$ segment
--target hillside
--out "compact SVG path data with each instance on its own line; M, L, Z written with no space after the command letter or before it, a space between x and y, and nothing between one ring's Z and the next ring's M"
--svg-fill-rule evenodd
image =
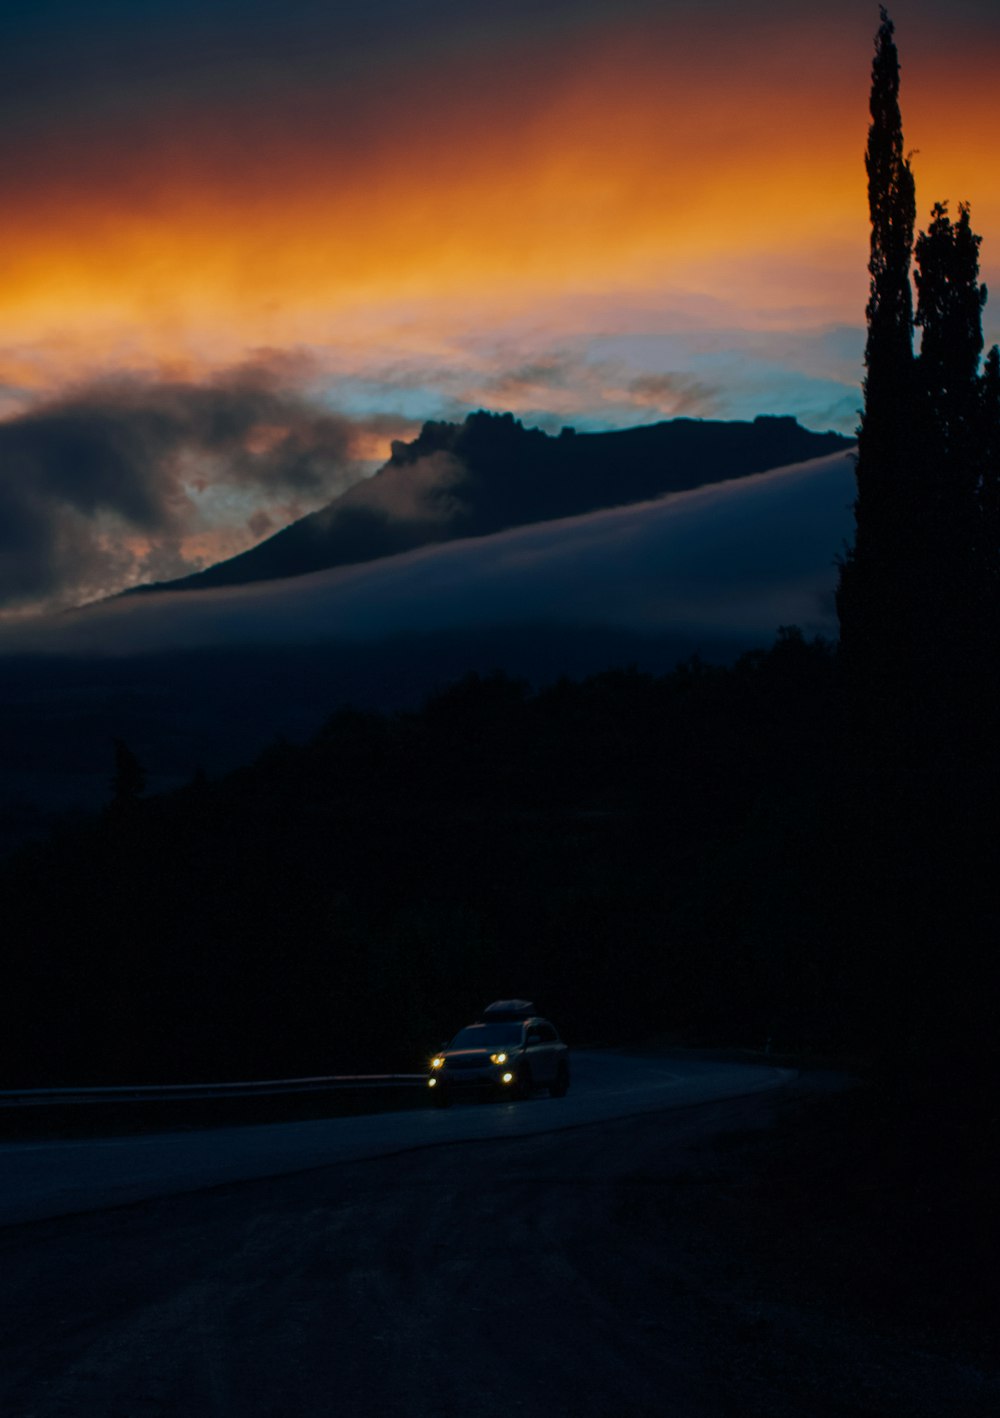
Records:
M942 1058L966 1097L993 1085L996 1048L996 750L988 734L969 732L942 774L942 744L874 756L845 724L845 683L834 647L786 629L772 647L718 668L693 660L663 675L617 670L536 690L506 675L467 676L408 714L334 713L306 744L273 743L253 764L221 778L201 773L173 794L141 797L134 779L108 781L109 807L0 864L6 1023L0 1043L0 1087L284 1077L413 1068L452 1021L493 997L530 997L559 1016L570 1039L609 1042L663 1032L687 1040L876 1060L940 1087Z
M206 589L296 576L343 565L371 561L427 545L644 501L726 479L738 478L845 450L852 441L838 433L810 433L788 417L758 417L752 422L717 422L682 419L622 431L582 434L564 428L558 437L525 427L511 415L476 412L460 423L429 422L414 441L394 443L391 458L379 471L330 503L247 551L190 576L129 591Z

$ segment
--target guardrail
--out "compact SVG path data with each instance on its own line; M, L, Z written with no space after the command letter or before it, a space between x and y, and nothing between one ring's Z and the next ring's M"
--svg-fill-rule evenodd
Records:
M154 1102L301 1095L315 1092L426 1086L426 1074L389 1074L341 1075L279 1080L242 1081L238 1082L60 1088L0 1091L0 1109L36 1108L49 1106L84 1105L130 1102Z

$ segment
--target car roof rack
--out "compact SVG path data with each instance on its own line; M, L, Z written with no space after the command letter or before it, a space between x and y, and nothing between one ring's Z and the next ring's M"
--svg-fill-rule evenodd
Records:
M532 1017L535 1013L535 1005L531 1002L523 1000L512 999L495 1001L486 1007L479 1017L479 1022L512 1022L519 1021Z

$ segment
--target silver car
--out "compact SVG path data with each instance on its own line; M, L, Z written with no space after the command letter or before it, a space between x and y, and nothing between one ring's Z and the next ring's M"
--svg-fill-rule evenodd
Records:
M497 1001L485 1010L479 1020L463 1029L431 1059L427 1083L435 1104L445 1106L458 1096L488 1095L523 1099L542 1086L554 1097L564 1097L570 1084L569 1050L551 1023L533 1013L533 1007L526 1001Z

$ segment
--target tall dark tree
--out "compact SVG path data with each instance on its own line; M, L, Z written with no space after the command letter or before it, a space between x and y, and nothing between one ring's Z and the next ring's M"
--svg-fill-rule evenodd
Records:
M978 371L983 348L982 313L987 291L978 278L980 237L973 232L967 204L953 221L945 203L938 203L915 245L917 308L914 316L910 276L915 214L914 180L904 149L899 103L899 65L892 22L883 7L875 43L866 162L871 225L870 290L867 312L865 406L859 431L855 544L842 565L838 601L845 666L856 691L852 700L871 728L880 720L894 734L894 719L922 717L925 726L962 711L954 686L982 679L991 651L1000 576L1000 484L996 447L1000 440L1000 371L991 364L981 379ZM914 326L921 329L920 357L913 356Z
M958 221L952 222L945 203L936 203L927 232L920 233L915 247L918 302L915 323L923 329L918 370L924 420L934 441L934 454L946 463L938 482L949 496L969 504L974 501L982 452L979 422L979 364L984 344L981 313L987 297L986 287L979 282L979 251L981 237L972 232L968 205L960 205Z
M936 203L927 230L918 236L915 247L917 298L916 323L922 331L918 368L920 448L914 471L919 471L919 513L924 522L927 563L922 577L928 591L920 610L925 632L935 656L962 660L969 666L982 659L984 626L991 596L981 494L985 469L979 365L983 347L982 312L987 292L979 280L979 236L972 232L968 205L960 205L958 219L952 222L945 203Z
M116 738L114 742L114 754L115 768L111 783L112 792L111 809L118 813L132 809L145 790L146 781L144 771L137 757L122 739Z
M900 71L892 21L882 7L873 63L866 163L871 231L864 393L865 406L859 433L855 545L842 565L838 595L842 648L860 669L895 621L898 627L902 598L898 578L899 562L893 553L901 504L906 501L911 462L914 405L913 315L910 264L915 218L915 185L904 147L899 102Z
M891 421L901 392L906 393L912 357L913 312L909 270L915 218L915 185L909 161L905 156L899 103L900 69L892 22L882 6L873 62L866 166L871 230L869 271L871 279L867 313L868 327L865 431L870 439L880 432L879 419Z

